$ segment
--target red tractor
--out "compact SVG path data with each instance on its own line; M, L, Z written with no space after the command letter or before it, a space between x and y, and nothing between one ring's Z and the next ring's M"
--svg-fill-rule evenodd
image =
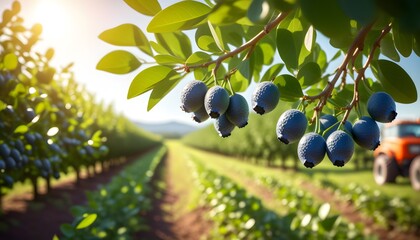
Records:
M420 119L415 121L401 120L396 120L391 123L385 124L382 130L380 146L374 151L374 158L375 156L373 171L375 180L377 184L382 185L388 182L394 182L397 176L409 177L413 188L418 191L420 190Z

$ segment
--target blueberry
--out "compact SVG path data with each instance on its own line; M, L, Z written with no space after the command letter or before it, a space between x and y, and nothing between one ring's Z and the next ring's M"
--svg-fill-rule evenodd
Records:
M327 150L327 154L333 165L340 167L344 166L351 158L353 154L354 150L354 144L353 140L351 136L345 132L341 130L337 130L328 137L326 141Z
M24 136L27 142L31 145L33 145L35 143L36 139L35 135L31 133L28 132L24 134Z
M14 180L11 176L7 175L6 174L3 178L6 184L6 186L11 187L13 185L14 181Z
M24 114L24 118L27 122L31 122L36 116L36 114L34 110L35 109L29 108L27 108Z
M376 121L384 123L392 122L396 117L397 116L396 107L395 101L393 99L390 95L384 92L377 92L373 94L372 94L369 99L367 105L367 109L370 116Z
M204 106L204 104L200 109L192 113L192 118L195 122L200 123L206 121L209 117L209 115L208 115Z
M55 179L59 179L60 177L60 173L58 171L54 171L53 174L53 175Z
M238 94L235 94L230 97L229 105L227 110L225 114L228 120L232 123L240 128L241 128L247 125L248 123L249 109L248 104L246 100L243 96Z
M335 116L328 114L321 116L319 120L320 124L320 128L321 132L325 138L327 138L326 134L330 134L336 130L337 130L338 126L337 122L338 122L337 118ZM328 129L330 130L326 132L324 132ZM330 127L331 127L333 128L329 129ZM331 126L335 125L334 127Z
M214 126L219 135L220 136L224 138L230 136L235 127L235 125L228 120L225 114L223 114L214 122Z
M208 90L205 96L204 104L207 112L210 117L213 118L217 118L225 113L229 105L229 95L227 91L223 88L219 86L214 86Z
M367 116L362 116L359 120L355 122L352 129L352 133L354 141L360 146L366 149L370 150L374 150L378 147L380 143L379 139L380 135L380 131L378 126L376 122L371 118Z
M4 161L0 159L0 170L4 170L6 167L6 163Z
M277 131L277 136L280 141L287 144L294 142L300 139L304 134L306 130L307 126L307 120L305 115L301 111L293 109L291 109L284 112L280 117L278 121L276 129Z
M6 159L10 155L11 151L8 145L4 143L0 144L0 156L4 158L2 159Z
M194 80L186 85L182 91L181 94L181 109L186 112L194 112L198 110L203 106L204 102L204 98L206 94L207 90L207 87L204 82L196 80Z
M37 168L41 169L43 166L42 161L38 159L37 158L34 162L34 164Z
M22 161L22 156L18 150L16 149L12 149L11 152L10 157L12 157L15 161L16 162L18 163Z
M308 168L312 168L317 165L322 161L325 156L326 150L326 144L324 138L320 135L316 133L306 133L300 140L298 144L298 156L300 160L304 165L304 166Z
M10 157L6 157L8 158L5 158L6 168L8 169L12 169L16 168L16 160L15 162L14 158Z
M252 101L252 107L255 112L261 115L265 113L267 113L273 110L277 105L279 101L280 97L280 92L278 88L274 83L270 82L262 82L257 85L257 86L252 96L251 103Z

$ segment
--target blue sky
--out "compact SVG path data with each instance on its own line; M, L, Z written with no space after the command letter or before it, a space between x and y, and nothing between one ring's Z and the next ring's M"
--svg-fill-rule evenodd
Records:
M113 103L117 110L131 119L146 122L164 122L174 120L195 125L188 114L182 112L179 107L179 95L182 88L191 78L183 80L177 87L150 112L146 111L148 98L148 94L128 100L126 96L131 80L138 72L125 75L116 75L96 70L96 64L102 56L111 51L124 48L112 46L101 41L97 37L102 31L124 23L134 23L145 31L147 24L150 19L139 14L126 5L124 0L22 0L22 15L25 19L26 26L39 22L44 25L43 41L38 45L38 49L43 52L49 47L53 47L56 51L54 62L55 66L63 66L71 62L75 63L73 70L77 80L83 84L100 99L108 103ZM412 54L409 58L401 60L400 64L414 80L418 90L420 90L420 58ZM397 104L398 118L420 118L420 101L407 105ZM0 10L10 7L13 0L0 0ZM243 94L249 100L253 88L252 84L248 91ZM137 53L139 57L146 57L134 49L129 49ZM172 1L159 1L169 5ZM332 52L327 52L328 56L332 56Z

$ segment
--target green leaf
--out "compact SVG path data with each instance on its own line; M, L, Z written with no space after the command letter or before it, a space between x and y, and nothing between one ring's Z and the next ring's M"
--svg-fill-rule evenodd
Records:
M297 79L298 79L302 87L305 88L314 84L320 81L321 79L321 70L318 64L314 62L308 62L299 69L299 71L297 75Z
M338 2L345 13L348 17L357 21L363 25L366 25L374 21L377 14L377 8L375 3L374 0L339 0Z
M76 227L76 229L82 229L88 227L92 224L94 223L97 218L97 214L93 213L94 214L89 214L86 216L84 218Z
M9 53L5 55L4 58L3 63L4 61L4 68L8 70L15 70L18 65L18 59L16 55L12 53Z
M116 27L107 30L101 33L99 36L100 39L110 44L118 46L136 46L145 53L151 56L153 55L149 42L147 38L143 32L137 26L133 24L123 24Z
M155 55L154 58L158 64L163 65L173 65L180 64L184 63L184 60L180 58L170 55Z
M211 8L204 4L199 2L193 1L183 1L174 4L164 9L155 15L148 25L147 30L154 33L161 32L172 32L178 30L185 30L190 29L200 22L205 19L210 12Z
M278 29L277 32L277 49L280 56L288 68L298 69L298 61L299 55L295 41L293 37L293 35L289 30L283 29Z
M135 97L144 93L152 89L154 85L166 79L168 79L177 74L172 68L165 66L153 66L142 71L134 78L130 85L127 97L129 99Z
M270 7L269 3L265 0L253 0L248 10L247 15L249 19L250 20L255 23L261 23L267 21L272 12L270 9Z
M320 224L324 230L328 232L332 230L333 230L333 228L337 221L338 220L340 219L339 215L336 215L329 217L321 221L320 220Z
M213 24L218 25L229 24L234 23L240 19L244 18L246 15L248 10L251 3L251 0L238 0L234 1L222 1L218 2L216 6L213 9L211 13L208 18L209 21Z
M380 44L380 49L382 54L397 62L401 61L400 60L400 56L397 51L395 47L394 43L390 34L387 34L382 40Z
M60 231L63 233L65 237L70 238L74 236L75 232L75 230L74 230L72 225L68 224L62 224L60 227Z
M23 134L29 131L29 130L28 126L24 125L21 125L17 127L16 128L14 131L15 134Z
M214 40L214 41L219 49L223 52L225 51L224 44L221 37L221 33L219 28L215 27L208 21L208 25L212 36Z
M52 239L53 240L59 240L59 237L55 234Z
M382 59L372 63L377 70L379 76L379 80L381 83L385 91L391 95L396 102L403 103L413 103L417 101L417 92L416 87L413 81L410 77L405 70L395 63L390 61Z
M208 25L202 25L197 28L197 30L195 34L195 40L197 44L197 46L202 50L217 53L221 52L213 37Z
M209 61L211 61L211 56L204 52L198 51L194 53L186 60L185 64L188 66L205 63Z
M184 61L192 54L192 50L191 43L189 37L185 34L181 32L176 32L172 33L156 33L155 36L157 41L159 45L165 49L169 54L175 56L184 60Z
M283 69L284 65L279 63L272 66L266 71L260 81L262 81L261 82L274 80L275 78L280 72Z
M48 48L45 54L45 57L49 60L51 60L53 57L55 52L53 48Z
M160 11L161 11L161 7L158 1L156 0L124 0L126 3L128 5L135 10L140 13L146 15L150 16L154 16L156 14Z
M301 0L301 9L304 17L311 22L314 27L328 37L333 38L342 38L351 36L350 31L350 20L344 13L339 4L337 0Z
M325 220L327 217L330 211L331 207L329 203L325 203L321 205L318 210L318 215L321 220Z
M148 102L147 111L149 111L155 106L182 80L183 76L177 75L175 75L156 84L152 91Z
M400 28L398 21L394 21L392 27L393 41L394 39L395 46L401 55L405 57L409 57L412 51L413 43L413 36L410 34L405 32L401 29Z
M305 36L304 43L304 47L305 45L306 50L311 51L316 39L316 33L312 26L310 26Z
M141 62L132 54L129 52L122 50L118 50L111 52L104 56L98 63L96 67L96 69L116 74L123 74L131 72L135 70L139 67L141 66Z
M303 95L303 93L300 85L297 79L294 77L290 75L284 74L286 75L281 75L275 78L275 79L273 83L276 84L280 91L280 99L284 101L294 102L295 101L299 100Z
M231 83L233 88L235 92L241 92L245 91L248 87L253 76L254 62L254 58L252 55L251 57L243 61L239 64L238 69L232 77L231 79Z

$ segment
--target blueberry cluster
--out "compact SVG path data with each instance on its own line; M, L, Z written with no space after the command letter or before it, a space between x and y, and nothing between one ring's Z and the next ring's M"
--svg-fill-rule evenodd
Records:
M221 137L226 137L230 136L235 127L241 128L246 126L248 123L249 110L247 102L243 96L238 94L234 94L230 96L228 92L221 86L215 86L208 89L204 82L195 80L185 86L181 94L181 109L188 113L192 113L193 120L199 123L205 121L209 118L217 119L214 123L215 129Z
M341 122L333 115L324 115L319 118L319 133L310 132L305 134L307 127L307 120L303 112L293 109L284 112L280 117L277 124L277 135L279 140L286 144L299 140L298 147L298 156L300 160L306 167L311 168L319 164L324 158L326 154L334 166L343 167L352 157L354 150L354 142L365 149L372 150L376 149L379 145L380 130L376 122L380 122L384 123L393 121L397 115L395 102L390 95L384 92L378 92L371 95L368 101L367 108L369 115L360 117L353 125L349 121Z
M308 121L304 113L296 109L287 110L281 115L277 123L276 130L277 137L282 143L287 144L299 141L298 146L298 156L304 166L311 168L319 164L326 154L334 166L343 167L351 159L355 147L354 142L365 149L372 150L376 149L379 145L380 130L376 122L384 123L393 121L397 115L395 102L391 96L384 92L376 92L370 96L367 105L368 116L361 116L353 125L348 121L339 121L336 116L327 114L318 118L319 127L316 132L307 133ZM223 87L215 86L208 89L203 81L194 80L185 86L181 95L181 109L186 112L192 112L193 119L198 122L206 121L209 117L216 119L214 126L221 137L228 137L236 126L241 128L247 125L249 112L247 103L244 97L238 94L230 95ZM262 115L275 109L280 99L280 93L278 88L273 82L260 82L256 88L251 98L252 109L258 114Z

